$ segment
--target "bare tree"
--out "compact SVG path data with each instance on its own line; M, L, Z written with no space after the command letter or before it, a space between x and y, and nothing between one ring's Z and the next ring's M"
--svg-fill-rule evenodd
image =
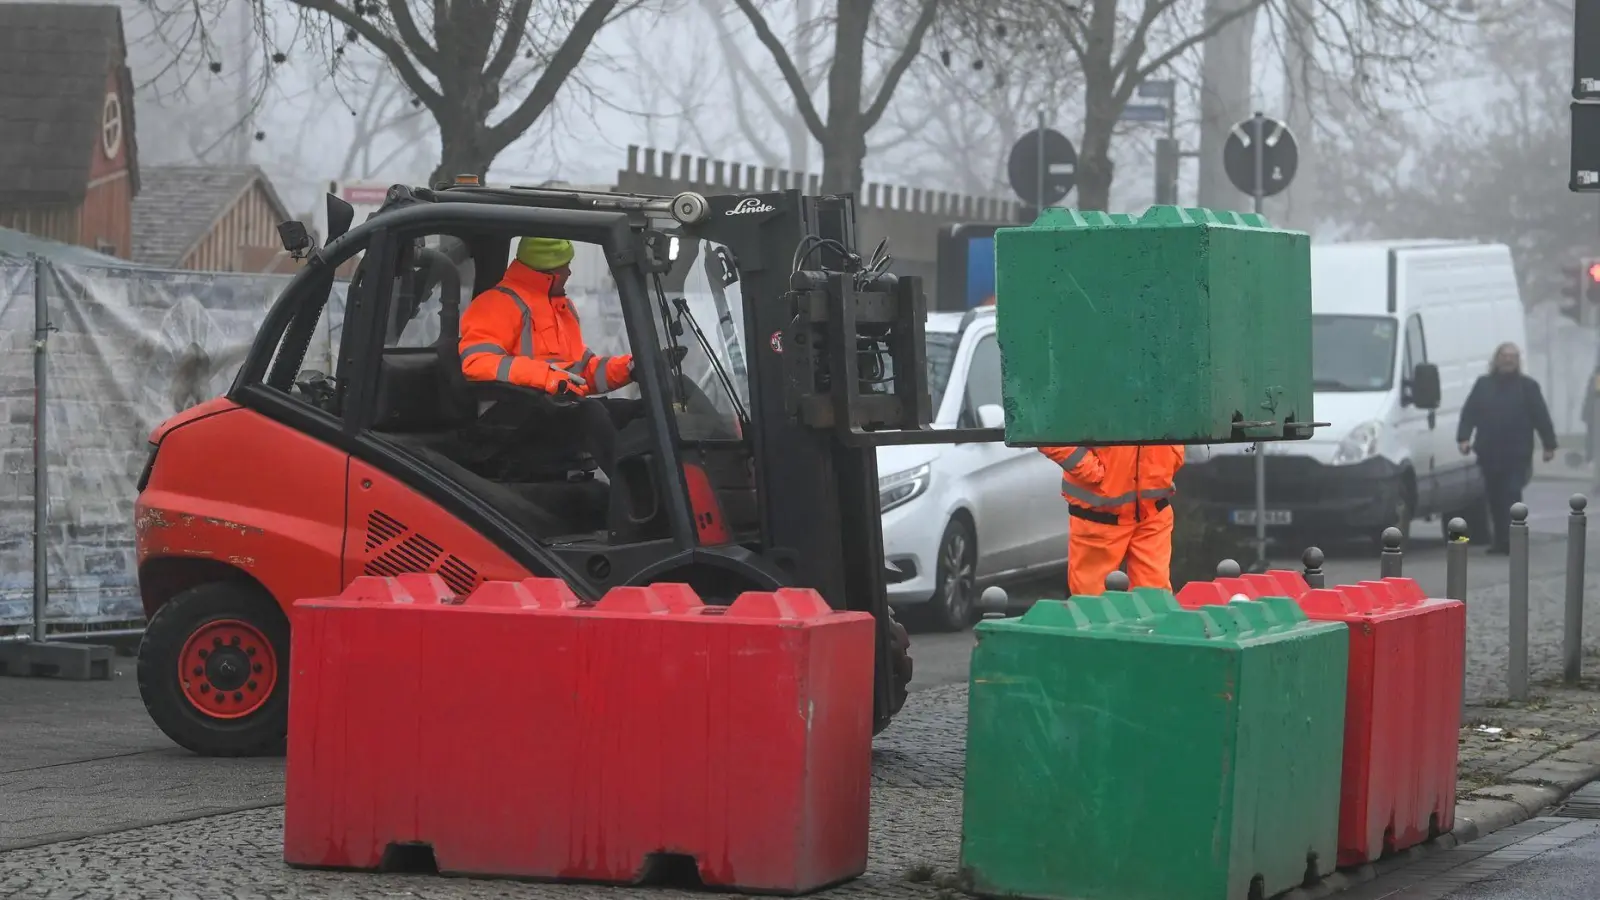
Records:
M432 115L441 135L441 156L434 179L459 173L484 174L496 156L530 129L549 110L605 24L635 7L640 0L467 0L456 2L403 0L251 0L259 21L282 8L293 12L297 22L294 41L325 50L336 69L346 47L361 42L383 58L415 100ZM211 0L148 0L166 20L197 16ZM284 48L272 48L273 62L282 62ZM220 62L210 63L213 74L222 71ZM508 106L498 122L490 119Z
M643 124L645 145L678 151L697 151L705 155L730 141L730 130L719 116L706 116L708 105L720 114L725 97L720 69L698 58L685 65L673 65L685 61L678 54L661 54L661 46L689 45L705 36L696 33L679 8L649 16L634 16L624 29L627 37L628 57L626 68L619 67L615 75L629 86L628 96L635 99L633 103L616 105Z
M1262 9L1272 10L1292 0L1234 0L1224 7L1214 3L1206 7L1170 0L964 0L972 5L970 14L960 20L986 27L967 26L970 38L993 53L1007 52L1004 34L1026 35L1025 40L1064 42L1081 70L1085 113L1078 165L1079 206L1101 210L1107 205L1114 171L1110 153L1112 136L1124 108L1141 82L1168 67L1229 26ZM1419 83L1416 65L1427 56L1426 48L1441 41L1443 34L1463 21L1454 3L1447 0L1316 0L1319 15L1299 31L1319 55L1350 78L1354 95L1375 94L1397 84L1414 87Z
M757 0L734 0L782 75L806 128L822 149L822 190L829 192L859 192L864 179L863 162L869 151L867 135L883 118L904 75L921 50L923 40L934 23L939 0L838 0L831 20L832 44L826 79L826 113L819 112L816 95L804 73L769 22L768 14L776 4L762 4ZM868 80L868 51L875 48L874 31L881 35L904 35L903 39L886 41L888 62L875 79Z
M889 123L908 138L895 157L895 170L914 183L945 185L968 195L986 196L1009 192L1006 164L1009 149L1022 134L1036 127L1036 115L1043 109L1056 116L1069 109L1082 85L1065 66L1040 66L1039 51L1023 47L1018 54L994 62L941 50L934 59L925 57L915 65L890 110Z
M1460 54L1475 64L1473 83L1455 88L1487 99L1466 115L1458 111L1435 116L1389 117L1381 130L1367 126L1367 112L1346 103L1325 105L1321 119L1334 124L1320 187L1328 216L1343 224L1351 236L1383 238L1448 237L1504 242L1513 248L1525 300L1531 303L1559 296L1563 267L1591 254L1600 216L1593 198L1568 192L1564 174L1569 150L1568 86L1570 79L1571 7L1540 3L1523 8L1514 19L1487 23L1480 31L1480 43Z
M775 83L758 71L747 50L748 44L730 13L738 10L727 0L700 0L699 6L715 32L736 125L743 140L749 145L762 165L798 172L809 171L813 137L797 105L782 98L786 89L781 74ZM794 23L785 42L808 95L814 95L823 80L824 70L815 63L820 40L828 23L816 16L814 0L794 0L792 7ZM775 126L782 136L775 140L771 130Z

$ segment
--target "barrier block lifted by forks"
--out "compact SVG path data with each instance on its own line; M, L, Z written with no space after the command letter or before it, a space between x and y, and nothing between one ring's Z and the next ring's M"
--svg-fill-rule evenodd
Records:
M835 612L812 590L741 594L730 606L708 606L685 584L616 588L594 604L581 604L559 579L487 583L460 599L436 576L410 576L406 579L358 578L338 597L296 603L285 817L285 860L295 866L381 870L428 848L440 873L625 884L667 882L793 895L848 880L866 870L870 780L875 622L868 613Z
M1309 438L1312 433L1310 238L1302 232L1273 229L1260 215L1162 206L1138 216L1049 208L1031 226L1000 229L995 233L997 332L1002 354L1007 443L1028 446L1064 444L1211 443Z

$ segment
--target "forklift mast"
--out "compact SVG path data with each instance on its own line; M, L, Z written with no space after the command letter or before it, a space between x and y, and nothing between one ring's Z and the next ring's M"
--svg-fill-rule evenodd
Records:
M691 234L721 243L733 252L741 277L762 540L766 554L800 583L818 590L835 608L872 612L880 621L876 694L881 705L889 703L887 570L882 542L876 447L889 444L1003 441L1003 429L932 429L924 337L926 302L920 278L881 273L888 259L863 260L857 252L854 201L850 195L808 197L788 192L707 197L704 215L682 215L681 196L673 211Z

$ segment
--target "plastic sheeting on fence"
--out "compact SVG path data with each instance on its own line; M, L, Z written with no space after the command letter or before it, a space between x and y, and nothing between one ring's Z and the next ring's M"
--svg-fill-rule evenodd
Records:
M289 277L71 266L46 262L42 270L51 331L47 345L46 409L50 504L47 540L49 577L46 621L52 625L136 621L142 619L135 572L133 514L136 482L147 455L149 430L167 417L225 391L266 312ZM33 564L34 262L0 258L0 402L4 407L0 458L0 627L26 624L32 620ZM342 315L326 315L305 367L331 371L331 354Z

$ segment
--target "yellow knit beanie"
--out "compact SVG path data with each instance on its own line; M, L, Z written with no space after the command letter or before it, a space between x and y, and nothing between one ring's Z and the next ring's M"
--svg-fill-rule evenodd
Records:
M547 272L559 269L570 264L574 257L574 249L570 241L562 239L535 237L524 237L519 242L516 255L517 260L533 270Z

